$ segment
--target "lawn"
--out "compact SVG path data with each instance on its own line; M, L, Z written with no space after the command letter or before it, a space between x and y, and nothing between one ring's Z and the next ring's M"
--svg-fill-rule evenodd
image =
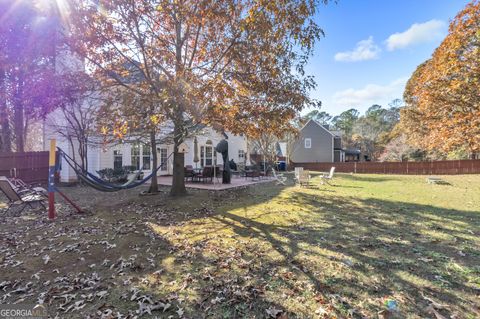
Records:
M271 183L225 192L193 191L184 199L171 199L164 193L157 196L137 197L138 190L105 195L79 186L63 189L93 213L81 216L70 213L59 203L59 217L54 223L35 213L18 217L2 215L0 227L0 303L44 301L52 315L66 318L254 318L480 318L480 175L443 176L450 185L428 185L423 176L357 175L338 174L333 186L320 185L318 176L313 179L312 187L280 186Z

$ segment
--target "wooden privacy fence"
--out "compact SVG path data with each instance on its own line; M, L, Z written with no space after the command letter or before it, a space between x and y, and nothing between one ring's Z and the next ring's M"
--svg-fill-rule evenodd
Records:
M292 167L302 167L309 170L328 172L332 166L336 166L336 172L351 173L387 174L405 174L420 175L475 174L480 174L480 160L452 160L450 161L409 162L347 162L325 163L292 163Z
M19 178L28 183L47 183L48 179L49 161L49 151L45 152L32 152L10 153L6 153L0 154L0 176L13 177Z

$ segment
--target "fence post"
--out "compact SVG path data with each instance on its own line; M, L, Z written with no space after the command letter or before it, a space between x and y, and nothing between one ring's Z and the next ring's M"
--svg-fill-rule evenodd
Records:
M49 165L48 188L48 194L49 204L48 215L49 219L54 219L55 217L54 195L55 189L55 169L56 141L57 140L54 139L50 140Z
M357 162L354 162L354 172L356 175L357 171Z

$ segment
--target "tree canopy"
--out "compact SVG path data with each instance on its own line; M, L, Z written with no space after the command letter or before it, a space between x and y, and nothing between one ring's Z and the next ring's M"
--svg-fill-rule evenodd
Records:
M453 20L450 24L448 34L429 60L419 65L407 84L404 96L407 107L402 111L401 124L407 135L410 143L428 150L439 150L445 153L464 149L471 154L480 152L480 48L480 2L476 0L468 4Z
M59 36L57 21L50 13L37 6L38 1L18 1L0 0L0 90L1 144L0 151L9 152L14 149L19 152L24 151L27 132L30 124L36 120L44 118L47 114L60 105L68 103L74 98L76 90L75 80L77 77L68 72L58 73L57 57L61 54L62 40Z
M71 2L71 46L88 61L88 67L107 93L107 100L103 120L111 119L103 132L111 135L115 133L128 134L146 130L150 135L154 166L156 165L155 136L161 124L168 122L174 126L174 166L172 195L184 194L183 160L177 149L188 135L188 123L205 123L218 129L255 136L260 134L259 119L274 132L281 132L306 105L312 104L307 92L315 86L313 78L305 75L303 68L312 52L314 44L323 33L313 18L319 4L328 1L275 1L231 0L225 1L203 0L151 0L141 1L119 0L80 0Z

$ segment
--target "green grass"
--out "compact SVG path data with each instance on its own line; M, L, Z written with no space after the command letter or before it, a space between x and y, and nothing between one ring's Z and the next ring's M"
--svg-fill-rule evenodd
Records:
M15 228L2 224L0 235L15 236L22 245L17 246L15 259L29 261L8 274L2 271L0 281L25 278L42 269L47 270L42 279L53 278L48 269L59 268L61 274L68 277L80 272L87 274L97 272L106 280L103 284L110 293L105 299L89 304L80 311L69 313L69 317L94 313L101 303L124 314L138 308L137 303L120 297L134 287L153 298L172 304L165 312L155 311L153 315L163 317L184 315L188 318L264 318L275 312L283 318L374 318L386 309L385 300L395 299L399 310L391 315L400 318L435 318L435 313L458 318L476 318L480 316L480 175L442 176L451 185L428 185L423 176L369 175L338 174L332 186L320 185L318 176L314 177L311 188L300 188L292 184L285 187L270 183L244 189L216 194L203 191L194 191L184 199L171 199L166 196L139 198L133 193L121 193L114 198L89 192L82 188L64 189L84 205L90 204L95 214L83 217L63 216L55 223L36 223L30 220L17 220ZM108 267L87 267L93 263L99 264L106 258L112 260L133 255L137 267L128 268L120 275ZM31 256L36 246L27 243L32 240L56 248L49 253L53 261L46 268L39 256ZM78 260L78 252L59 253L60 248L72 243L82 243L84 260ZM116 247L105 251L101 240L115 243ZM58 300L52 300L49 310L58 306ZM0 248L8 249L8 242L2 241ZM92 193L98 198L93 202ZM5 302L15 301L6 297Z

